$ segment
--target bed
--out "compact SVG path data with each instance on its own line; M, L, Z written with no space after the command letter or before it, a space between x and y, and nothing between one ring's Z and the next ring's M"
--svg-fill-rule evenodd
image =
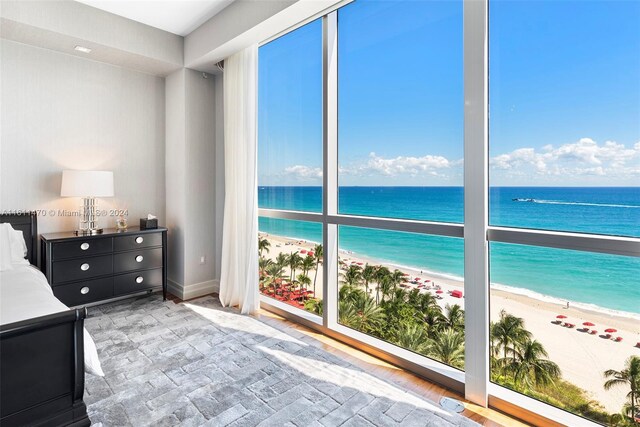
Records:
M14 229L22 231L26 244L28 265L20 265L8 271L0 271L0 426L89 426L90 422L83 399L85 371L85 342L91 359L97 356L93 342L84 329L85 309L70 310L54 297L44 276L37 268L37 218L34 213L13 215L0 215L0 223L11 223Z

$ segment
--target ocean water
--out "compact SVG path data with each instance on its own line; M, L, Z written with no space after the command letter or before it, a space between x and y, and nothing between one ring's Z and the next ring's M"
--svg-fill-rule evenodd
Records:
M640 259L629 257L499 243L490 243L490 277L492 285L539 298L561 302L568 301L590 308L599 308L607 311L640 314ZM495 187L490 190L490 225L640 237L640 187L608 188L595 187L585 188ZM340 226L339 231L340 249L399 266L406 266L454 278L463 278L463 239ZM339 194L339 211L344 214L365 215L459 223L463 222L463 189L459 187L341 187ZM320 187L259 187L259 207L321 212L322 194ZM316 223L259 218L259 231L318 242L322 241L322 227Z

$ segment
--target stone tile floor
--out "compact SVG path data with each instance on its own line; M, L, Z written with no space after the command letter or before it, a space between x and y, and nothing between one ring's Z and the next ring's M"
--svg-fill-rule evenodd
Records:
M382 380L322 349L304 342L297 331L282 332L253 317L243 316L233 309L222 308L217 299L208 296L185 303L163 302L158 294L91 308L85 324L97 345L105 377L86 376L85 400L93 426L326 426L478 426L468 418L445 411L436 404L386 380Z

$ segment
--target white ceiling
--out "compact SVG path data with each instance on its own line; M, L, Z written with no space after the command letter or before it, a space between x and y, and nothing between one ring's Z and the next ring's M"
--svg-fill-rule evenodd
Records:
M75 0L88 5L157 28L179 35L184 37L234 1L232 0Z

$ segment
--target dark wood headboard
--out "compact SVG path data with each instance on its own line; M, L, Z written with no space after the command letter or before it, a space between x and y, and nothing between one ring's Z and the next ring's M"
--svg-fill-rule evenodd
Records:
M34 212L23 212L25 213L9 214L0 214L0 223L10 223L14 229L22 231L27 247L27 255L26 259L33 265L37 267L39 266L37 255L37 241L38 237L37 226L37 214Z

